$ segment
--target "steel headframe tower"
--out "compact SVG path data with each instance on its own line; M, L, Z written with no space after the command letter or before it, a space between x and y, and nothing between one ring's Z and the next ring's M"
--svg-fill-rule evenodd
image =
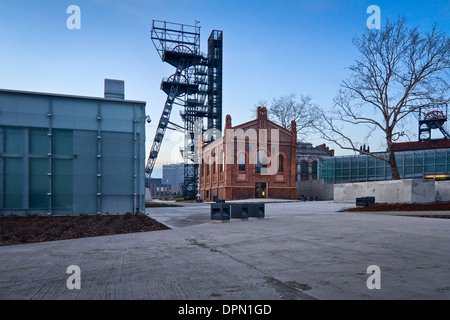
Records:
M176 68L174 73L169 77L162 80L161 89L166 93L167 97L149 156L146 168L146 186L149 187L149 181L160 150L166 129L182 129L176 124L170 122L170 115L174 105L179 105L185 109L179 113L184 123L185 144L182 154L184 161L184 181L183 194L185 199L195 199L199 188L198 182L199 164L196 158L196 151L200 145L197 125L206 117L208 121L207 129L216 129L221 130L222 106L222 31L214 30L210 37L208 54L207 58L200 50L200 28L197 23L193 26L154 20L152 25L151 36L153 43L163 62L166 62ZM200 137L205 129L201 124ZM176 128L169 127L169 124Z
M423 108L419 108L419 133L418 138L419 142L427 141L431 141L431 130L435 129L439 129L443 135L446 139L450 140L450 134L445 130L444 125L447 120L448 107L445 105L443 106L439 106Z
M208 129L215 129L221 131L222 129L222 101L223 55L223 32L218 30L213 30L208 40Z

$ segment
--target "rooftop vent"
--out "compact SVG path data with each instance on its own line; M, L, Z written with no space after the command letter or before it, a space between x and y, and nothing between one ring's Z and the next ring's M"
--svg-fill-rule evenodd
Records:
M110 99L119 99L124 100L124 81L121 80L105 79L104 92L104 97Z

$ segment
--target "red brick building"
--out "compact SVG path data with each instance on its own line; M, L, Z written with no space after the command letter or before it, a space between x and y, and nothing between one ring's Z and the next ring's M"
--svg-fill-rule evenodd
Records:
M442 149L450 148L450 140L444 139L436 139L438 140L424 141L419 142L417 141L401 142L397 143L393 143L392 147L395 152L407 151L418 150Z
M225 128L223 137L203 147L202 152L202 162L200 168L200 184L199 193L205 201L212 201L214 198L228 200L260 198L285 199L297 199L295 176L296 178L296 144L297 134L295 121L291 123L290 131L268 120L266 107L257 107L257 119L233 127L230 115L226 115Z

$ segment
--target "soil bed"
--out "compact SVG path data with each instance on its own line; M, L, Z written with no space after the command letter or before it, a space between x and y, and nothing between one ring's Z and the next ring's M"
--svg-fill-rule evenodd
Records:
M450 211L450 202L435 202L433 203L378 203L371 205L367 207L362 207L350 208L342 211L350 212L373 211Z
M432 212L435 211L450 211L450 202L436 202L432 203L428 203L420 204L416 203L412 204L406 203L391 204L385 203L378 203L371 205L367 207L358 207L342 210L342 212L403 212L426 211ZM402 216L409 216L427 218L431 218L450 219L450 214L413 214L409 215L403 213Z
M0 246L21 244L71 239L111 235L162 230L171 229L142 213L136 214L129 213L124 215L90 215L68 216L55 216L27 215L23 216L13 215L0 216Z

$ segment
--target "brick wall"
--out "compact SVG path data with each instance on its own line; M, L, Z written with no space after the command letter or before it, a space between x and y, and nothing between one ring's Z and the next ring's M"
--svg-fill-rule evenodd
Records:
M296 185L295 181L296 169L296 126L294 121L291 125L291 130L287 130L268 120L266 108L259 107L257 119L234 127L231 124L231 118L228 114L226 118L224 137L204 147L202 151L202 162L200 170L200 187L199 191L205 201L212 201L214 196L220 199L230 200L255 198L256 183L265 183L267 198L296 199ZM275 167L275 174L264 175L256 172L256 166L257 152L262 150L265 152L269 158L273 156L282 161L282 172L277 172L279 167ZM229 132L238 132L235 130L241 130L246 133L251 132L256 132L255 139L245 137L245 143L238 138L231 140L234 135L228 136ZM279 147L278 154L272 154L273 147L272 130L276 130L278 134ZM245 154L245 168L240 168L238 161L241 153ZM261 134L265 134L267 131L266 147L259 144ZM244 145L244 150L238 150L239 141ZM227 148L227 143L234 143L233 149ZM222 166L220 162L232 162ZM226 153L231 150L233 155Z

